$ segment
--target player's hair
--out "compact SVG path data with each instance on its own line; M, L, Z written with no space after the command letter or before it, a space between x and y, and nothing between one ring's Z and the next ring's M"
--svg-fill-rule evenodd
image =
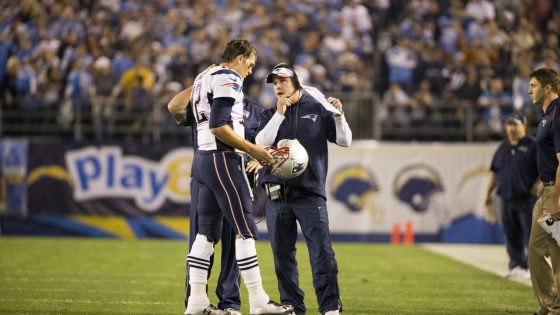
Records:
M242 39L233 39L228 42L221 57L222 62L230 62L234 60L238 55L243 55L243 57L248 58L255 53L256 56L256 49L248 40Z
M547 85L551 86L553 92L558 93L558 86L560 83L560 79L557 71L549 68L541 68L534 71L529 74L529 78L535 78L543 87Z

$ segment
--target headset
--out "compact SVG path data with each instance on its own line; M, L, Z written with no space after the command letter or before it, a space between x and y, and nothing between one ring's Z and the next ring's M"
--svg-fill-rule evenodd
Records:
M266 79L266 83L272 83L274 80L274 76L277 75L282 74L286 75L289 74L289 75L292 79L295 89L298 90L302 88L297 73L295 69L292 65L285 63L280 63L273 67L272 71L267 75ZM286 69L290 71L287 72L282 72L281 68L282 69Z

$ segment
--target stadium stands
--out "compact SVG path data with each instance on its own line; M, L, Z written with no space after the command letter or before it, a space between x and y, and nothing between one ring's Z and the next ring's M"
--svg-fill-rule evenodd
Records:
M55 1L49 0L11 0L0 3L0 76L2 136L45 136L68 139L105 141L131 139L155 142L186 139L184 130L176 128L164 106L173 94L191 84L196 73L211 64L219 62L222 47L230 38L243 37L255 42L258 50L258 63L245 85L246 96L268 107L274 105L274 93L264 83L264 76L275 63L288 61L295 64L303 81L341 98L357 138L396 140L482 141L501 138L501 116L515 109L522 111L535 122L536 110L527 97L527 72L544 65L558 69L558 41L560 34L560 2L551 0L528 1L446 0L371 1L349 0L248 0L168 0L162 1L108 0Z

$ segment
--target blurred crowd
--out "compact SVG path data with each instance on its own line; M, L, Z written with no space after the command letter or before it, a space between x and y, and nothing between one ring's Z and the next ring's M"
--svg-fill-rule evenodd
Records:
M213 63L219 63L222 50L230 39L240 37L251 40L257 46L258 58L252 75L246 79L244 87L246 96L268 108L276 103L274 93L264 82L267 72L278 62L289 62L295 65L301 80L326 92L351 96L361 93L377 93L379 100L370 102L385 129L432 125L442 121L442 108L446 108L452 124L463 125L469 112L476 131L498 135L502 129L502 116L513 110L521 110L532 119L537 114L527 95L529 71L544 66L558 69L560 25L560 2L552 0L370 0L215 0L5 0L0 6L0 99L3 110L46 114L34 116L33 124L55 124L63 130L72 129L77 120L87 120L92 127L91 136L98 140L109 139L117 128L125 127L160 141L160 129L175 128L164 108L171 96L193 83L195 74ZM32 118L21 118L25 124Z

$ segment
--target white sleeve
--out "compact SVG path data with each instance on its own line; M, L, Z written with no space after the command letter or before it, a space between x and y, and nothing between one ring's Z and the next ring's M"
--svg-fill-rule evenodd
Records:
M343 147L348 147L351 145L352 141L352 133L344 115L337 116L333 115L335 121L336 131L336 144Z
M273 145L278 131L280 126L285 118L285 116L280 115L277 111L275 113L264 128L258 133L255 139L256 144L267 146Z
M213 98L227 97L236 99L241 92L241 80L236 75L229 73L225 72L225 73L214 74L215 76L212 82L212 86Z

